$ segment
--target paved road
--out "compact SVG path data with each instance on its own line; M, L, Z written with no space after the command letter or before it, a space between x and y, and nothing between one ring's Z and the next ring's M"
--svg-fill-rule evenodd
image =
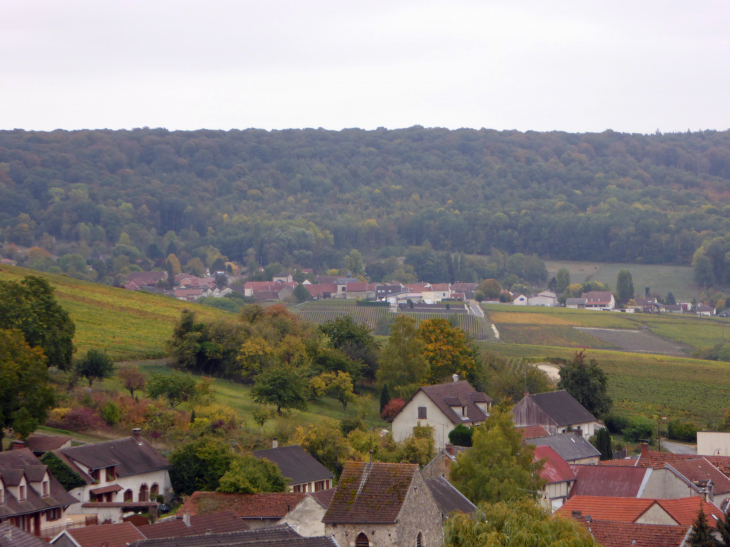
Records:
M475 316L483 318L484 317L485 317L484 313L481 307L478 303L475 304L470 301L470 307Z
M697 454L696 446L691 445L687 445L673 442L662 439L662 447L670 452L677 454Z

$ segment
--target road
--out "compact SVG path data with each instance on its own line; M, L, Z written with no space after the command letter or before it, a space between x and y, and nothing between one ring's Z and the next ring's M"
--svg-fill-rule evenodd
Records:
M672 453L679 454L697 454L696 446L691 445L687 445L673 442L662 439L662 447Z
M471 301L469 303L471 309L475 316L483 318L485 317L484 313L480 305L477 302L476 304Z

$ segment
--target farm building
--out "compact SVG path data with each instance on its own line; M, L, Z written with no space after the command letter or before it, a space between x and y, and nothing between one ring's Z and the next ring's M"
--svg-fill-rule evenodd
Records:
M528 298L528 306L535 306L554 307L557 302L557 295L550 291L543 291L536 296Z
M568 298L566 301L566 308L575 309L586 309L586 298Z
M564 433L571 429L579 434L588 437L593 436L596 430L597 419L589 412L574 398L565 390L536 394L527 394L512 410L514 420L517 427L541 425L552 435L559 433Z

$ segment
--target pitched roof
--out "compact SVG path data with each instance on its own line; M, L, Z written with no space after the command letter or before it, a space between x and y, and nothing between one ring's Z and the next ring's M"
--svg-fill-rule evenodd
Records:
M681 547L689 530L687 526L656 525L650 524L622 523L592 520L588 522L582 518L579 522L587 527L597 542L604 547Z
M68 529L64 532L73 538L80 547L101 547L106 544L110 547L125 547L130 543L145 539L145 536L139 531L135 525L130 522L125 522L118 524L111 524L90 526L83 528ZM53 539L57 540L62 534Z
M540 446L535 448L534 455L534 460L540 460L545 459L543 470L541 472L541 478L545 479L550 484L574 481L576 477L570 465L556 453L554 449L549 446Z
M318 491L319 492L309 493L308 495L316 500L320 505L326 509L328 509L330 505L333 498L335 492L335 488L330 488L330 489Z
M718 468L713 465L704 457L693 459L689 459L665 464L665 467L670 467L678 472L687 479L692 482L704 480L712 480L713 484L713 489L715 494L724 494L730 492L730 480Z
M68 458L84 465L92 470L115 466L117 475L123 477L158 470L171 468L171 464L143 439L136 439L132 437L64 449L59 451Z
M333 479L334 475L311 455L298 445L287 446L256 451L253 453L255 457L268 459L278 466L283 476L290 479L289 484L299 484L329 479Z
M153 539L135 542L133 547L214 547L248 545L255 545L259 547L273 547L277 545L293 545L299 547L305 547L304 545L290 542L304 539L288 525L276 525L274 526L246 531L204 535ZM310 547L320 547L316 543Z
M485 420L487 416L475 403L491 403L493 399L484 393L477 392L467 381L461 381L420 387L403 408L409 403L418 392L423 391L452 423L457 424L461 423L480 422ZM460 412L460 406L465 406L467 419L462 420ZM450 406L459 407L459 415L450 408Z
M567 433L531 439L524 442L536 446L549 446L555 450L566 462L571 462L582 459L600 457L600 452L585 439L574 432Z
M541 437L548 436L549 433L543 426L537 425L533 426L529 426L519 427L516 428L522 435L523 440Z
M604 466L612 466L631 467L635 467L638 460L638 458L626 458L622 459L618 459L599 461L599 465Z
M14 526L7 521L0 523L0 547L47 547L47 542L40 538L32 535Z
M67 506L77 503L77 499L66 491L49 471L49 496L43 497L37 493L32 484L26 489L26 500L20 501L7 488L4 493L5 501L0 507L0 518L8 518L14 516L18 516L54 508ZM30 483L35 483L42 481L47 469L33 453L30 449L24 448L0 453L0 476L6 485L18 485L24 475Z
M147 539L193 536L206 534L208 530L215 534L248 530L249 526L232 511L224 511L215 513L191 516L189 525L184 524L182 513L178 513L176 519L138 527Z
M167 271L143 271L141 272L130 272L127 276L128 282L133 282L139 286L144 285L155 285L158 281L167 279Z
M565 390L558 391L526 395L539 407L555 422L558 427L583 423L595 422L596 418Z
M637 459L632 459L636 467L651 467L656 469L663 468L665 463L670 463L688 460L692 460L701 457L705 459L722 472L725 476L730 478L730 456L697 455L689 454L676 454L665 452L648 451L646 454L641 456Z
M329 524L350 523L395 523L411 484L418 469L418 464L365 463L361 462L348 462L345 466L331 504L322 521Z
M368 284L365 282L350 282L346 284L346 290L349 292L366 292L368 289Z
M32 452L37 453L50 451L62 448L66 443L70 443L72 437L64 436L31 435L27 438L26 443L27 446Z
M670 514L680 525L691 526L697 516L701 504L707 517L709 525L713 528L718 519L723 518L723 512L716 506L703 500L700 496L693 496L684 498L661 500L656 500L658 504Z
M566 301L566 306L586 304L587 301L586 298L567 298Z
M648 470L634 467L601 465L572 465L572 470L576 473L577 481L570 493L571 498L576 495L587 496L622 497L640 497L645 478L648 478Z
M320 296L325 293L337 293L337 285L328 283L321 283L319 284L312 284L306 285L306 289L307 289L311 296Z
M471 502L462 494L443 476L425 480L425 481L436 503L444 516L447 516L456 511L468 514L476 510L476 506Z
M307 495L303 493L269 493L247 494L226 494L214 492L195 492L188 498L179 511L189 511L191 515L207 514L227 510L235 512L240 518L282 518L301 501Z
M606 304L610 303L613 295L610 291L590 291L592 292L583 293L581 297L586 298L588 304Z

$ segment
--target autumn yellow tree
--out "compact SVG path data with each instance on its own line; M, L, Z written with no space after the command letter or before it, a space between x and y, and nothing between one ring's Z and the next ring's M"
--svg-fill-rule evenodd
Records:
M428 384L437 384L454 374L458 374L462 379L473 380L477 371L478 352L466 335L460 328L452 326L448 319L434 318L422 322L419 331L419 337L425 344L423 354L429 364L429 372L427 378Z

